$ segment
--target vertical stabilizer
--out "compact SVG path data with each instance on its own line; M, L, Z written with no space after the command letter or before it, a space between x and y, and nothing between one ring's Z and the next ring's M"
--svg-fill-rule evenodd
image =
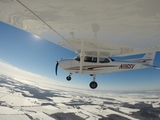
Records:
M156 52L152 52L150 53L146 53L142 59L144 63L148 63L149 65L153 65L154 60Z

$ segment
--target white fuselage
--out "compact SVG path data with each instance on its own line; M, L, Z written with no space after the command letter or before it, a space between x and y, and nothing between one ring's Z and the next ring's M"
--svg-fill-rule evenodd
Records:
M114 72L120 72L124 71L140 69L147 68L147 67L142 64L129 62L128 63L112 61L110 60L111 61L106 63L94 62L83 62L82 71L81 73L80 70L80 61L78 61L74 59L63 59L65 60L60 60L59 63L60 67L65 71L70 73L85 74L102 74Z

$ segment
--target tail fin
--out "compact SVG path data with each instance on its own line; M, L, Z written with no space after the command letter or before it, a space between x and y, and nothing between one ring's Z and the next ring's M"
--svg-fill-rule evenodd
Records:
M154 60L156 52L152 52L150 53L146 53L142 59L144 63L146 63L150 65L153 65Z

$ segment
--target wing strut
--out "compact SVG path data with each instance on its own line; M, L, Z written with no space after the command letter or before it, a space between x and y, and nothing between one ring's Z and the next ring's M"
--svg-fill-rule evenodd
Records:
M85 53L84 50L85 52L84 45L84 41L83 39L81 43L81 47L80 60L80 74L82 74L83 65L84 61L84 57Z
M61 38L62 36L62 39L66 41L68 44L74 48L76 48L66 39L58 32L54 29L48 24L43 20L35 13L21 2L18 0L16 0L16 1L29 11L39 20L43 23L54 32L60 36Z

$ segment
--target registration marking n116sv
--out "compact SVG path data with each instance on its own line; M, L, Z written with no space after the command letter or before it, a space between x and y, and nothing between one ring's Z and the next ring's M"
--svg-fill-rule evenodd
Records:
M121 64L119 68L120 69L133 69L135 65L136 64Z

